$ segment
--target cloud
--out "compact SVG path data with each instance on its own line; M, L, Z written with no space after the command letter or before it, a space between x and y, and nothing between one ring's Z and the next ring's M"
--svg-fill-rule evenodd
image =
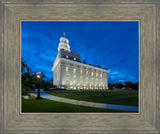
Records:
M137 82L137 78L138 77L134 76L126 70L118 71L119 70L114 70L110 69L110 71L108 75L109 79L109 82L113 83L120 82L128 81Z

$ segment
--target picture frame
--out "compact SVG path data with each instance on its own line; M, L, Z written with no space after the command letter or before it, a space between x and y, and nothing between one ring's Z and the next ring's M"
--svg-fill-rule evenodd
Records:
M78 0L76 1L72 0L66 1L58 0L46 1L32 0L34 1L20 0L2 0L1 5L2 10L1 19L2 17L1 24L1 78L1 132L4 133L155 133L159 134L159 58L159 1L155 0L149 1L125 1L121 0L115 1L84 1ZM82 20L87 21L97 21L101 20L108 21L112 20L117 21L128 21L136 20L140 22L139 29L139 101L139 113L72 113L21 113L21 33L21 20L29 20L60 21L73 21L71 20L80 21Z

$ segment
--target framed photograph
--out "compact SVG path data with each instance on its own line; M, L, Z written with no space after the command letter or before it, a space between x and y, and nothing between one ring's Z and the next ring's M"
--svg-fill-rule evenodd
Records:
M28 113L31 112L43 113L62 112L89 112L87 113L94 112L116 112L120 113L127 112L131 112L138 113L139 92L138 87L138 66L139 22L137 21L21 21L21 50L22 66L21 64L22 71L21 75L22 85L22 99L21 104L22 112Z
M7 0L3 0L1 4L2 10L2 22L1 47L2 51L1 74L1 103L1 133L101 133L159 133L159 34L158 30L159 26L159 2L155 0L151 1L81 1L60 1L56 0L50 1L23 1L19 0L15 1Z

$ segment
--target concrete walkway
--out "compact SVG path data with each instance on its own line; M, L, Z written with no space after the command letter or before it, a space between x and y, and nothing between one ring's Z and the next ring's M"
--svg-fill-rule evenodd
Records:
M99 108L110 109L116 110L129 111L137 111L138 113L138 106L134 106L122 105L111 104L99 103L94 102L82 101L72 99L62 98L64 97L59 97L48 94L42 90L41 91L41 97L47 99L56 101L61 102L72 104L84 106Z

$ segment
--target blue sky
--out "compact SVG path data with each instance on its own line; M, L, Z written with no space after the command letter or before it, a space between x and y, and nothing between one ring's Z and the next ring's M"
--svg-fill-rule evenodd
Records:
M98 65L98 64L102 67L106 68L110 71L109 76L109 82L114 83L127 81L138 82L138 52L139 52L138 48L139 44L138 25L139 25L137 21L65 21L67 22L61 21L22 21L22 57L26 62L33 72L37 72L41 71L44 72L47 77L52 78L53 74L51 70L54 61L58 52L58 46L60 37L62 37L64 32L69 41L70 47L72 52L80 54L81 58L81 61L85 60L89 64Z

